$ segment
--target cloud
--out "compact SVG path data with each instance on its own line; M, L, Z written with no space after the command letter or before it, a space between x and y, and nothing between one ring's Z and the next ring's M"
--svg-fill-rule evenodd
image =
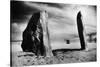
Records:
M15 26L14 24L12 28L14 28L13 32L14 30L14 32L17 30L17 31L16 33L12 33L14 34L14 37L12 38L16 37L14 38L18 37L16 35L18 34L15 34L18 32L19 34L18 35L19 39L22 39L21 37L22 35L22 33L26 26L22 26L25 24L27 25L28 22L31 17L33 11L34 14L34 11L38 11L45 10L48 12L49 16L48 21L48 25L51 37L55 39L60 38L58 39L63 39L74 38L72 37L77 36L78 38L78 33L77 29L76 20L77 13L80 9L81 10L83 18L83 22L86 30L86 33L95 32L96 32L96 13L94 7L89 5L80 5L64 4L58 4L52 5L49 3L43 3L29 2L25 1L24 3L23 1L24 8L27 13L27 16L24 12L23 16L27 18L21 19L17 19L18 22L17 22L16 22ZM29 10L27 9L25 8L29 8ZM20 23L22 24L18 23L19 22L22 22ZM21 21L22 20L24 21Z
M28 24L22 23L12 23L11 26L11 40L13 41L18 40L22 40L22 34L25 29L27 25Z

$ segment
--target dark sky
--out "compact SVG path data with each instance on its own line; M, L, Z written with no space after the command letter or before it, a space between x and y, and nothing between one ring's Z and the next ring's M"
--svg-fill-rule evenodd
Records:
M83 5L67 4L51 3L38 2L22 1L11 1L11 27L12 27L11 30L12 31L11 34L12 34L11 36L12 40L22 40L22 34L26 27L29 20L34 12L36 12L40 10L44 10L44 9L48 12L49 16L50 16L52 17L48 19L48 26L50 30L51 36L53 41L56 40L57 40L57 42L62 39L62 40L64 39L68 39L73 37L77 37L78 36L77 32L76 21L76 16L78 11L81 10L84 22L83 22L85 25L86 29L86 33L95 32L96 32L96 7L92 5L93 6L89 5Z
M83 21L86 33L92 33L96 32L96 7L93 5L81 5L71 4L67 4L51 3L38 2L22 1L11 1L11 29L11 40L13 41L22 40L22 34L26 27L28 22L31 17L33 13L41 10L46 10L48 13L49 18L48 19L48 27L50 34L51 40L51 44L54 48L52 49L55 49L55 47L66 47L64 48L69 47L75 47L79 46L79 42L78 44L77 41L79 41L77 28L76 21L76 19L77 13L81 10L83 18ZM63 41L67 39L71 39L72 41L72 45L66 45L66 43L67 42ZM73 44L77 43L75 44L77 44L77 46Z
M23 21L28 19L28 17L27 16L39 10L35 9L37 8L30 7L25 4L24 5L24 1L11 1L11 5L10 3L11 9L11 13L10 11L11 15L11 23L18 22L16 23L20 23L23 22ZM55 3L46 3L38 2L39 5L39 3L42 4L47 4L52 7L63 8L63 6L59 4ZM33 3L38 3L36 2L35 2Z
M25 5L23 1L11 1L11 20L12 24L14 22L21 22L26 19L27 19L27 15L32 14L34 11L35 10L37 9L34 9Z

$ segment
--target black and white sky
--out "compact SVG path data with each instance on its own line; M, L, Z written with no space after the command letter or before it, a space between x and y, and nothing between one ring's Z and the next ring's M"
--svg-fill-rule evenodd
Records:
M51 3L41 2L25 1L11 1L11 14L10 12L11 16L11 40L22 40L22 33L25 29L30 18L31 18L32 14L38 11L46 10L48 13L49 18L48 19L48 24L49 28L48 26L50 32L51 40L56 42L56 41L60 43L59 41L66 39L69 39L78 38L78 34L76 22L76 17L78 12L81 11L82 15L82 19L84 26L85 29L87 34L89 33L96 32L96 28L97 24L96 26L97 19L96 10L96 6L94 5L84 5L80 4L80 5L75 4L71 4L55 3Z

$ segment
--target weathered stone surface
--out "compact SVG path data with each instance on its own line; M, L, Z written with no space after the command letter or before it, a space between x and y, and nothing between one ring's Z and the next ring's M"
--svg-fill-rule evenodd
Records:
M82 16L80 10L77 15L77 24L78 32L80 40L81 48L83 51L84 49L88 50L86 42L85 32L84 27L82 20Z
M46 49L46 56L51 57L49 56L53 56L52 51L50 40L50 38L48 26L48 13L46 11L42 11L41 13L41 17L40 20L43 30L43 39L44 45Z
M29 22L26 28L23 33L23 39L21 47L22 47L23 51L28 52L32 52L36 54L38 57L40 55L45 56L49 55L50 56L49 54L52 54L51 48L48 39L49 41L48 36L48 32L47 23L46 19L47 20L45 16L46 16L45 12L43 11L44 12L40 12L34 13L29 21Z

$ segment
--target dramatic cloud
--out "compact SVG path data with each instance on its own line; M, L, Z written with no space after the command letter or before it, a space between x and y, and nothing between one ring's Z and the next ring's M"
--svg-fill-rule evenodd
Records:
M47 11L49 15L48 22L49 31L50 31L51 40L53 43L54 44L62 44L64 41L64 39L73 39L78 38L78 34L76 22L76 20L77 14L80 10L82 14L82 20L87 34L88 33L96 32L96 6L90 5L79 5L73 4L75 5L69 4L65 4L49 3L33 2L26 2L28 1L22 2L24 1L20 2L20 1L18 2L14 1L12 2L11 3L11 20L12 24L11 22L12 30L12 40L22 40L22 33L23 31L26 27L29 20L34 12L39 11L45 10Z

